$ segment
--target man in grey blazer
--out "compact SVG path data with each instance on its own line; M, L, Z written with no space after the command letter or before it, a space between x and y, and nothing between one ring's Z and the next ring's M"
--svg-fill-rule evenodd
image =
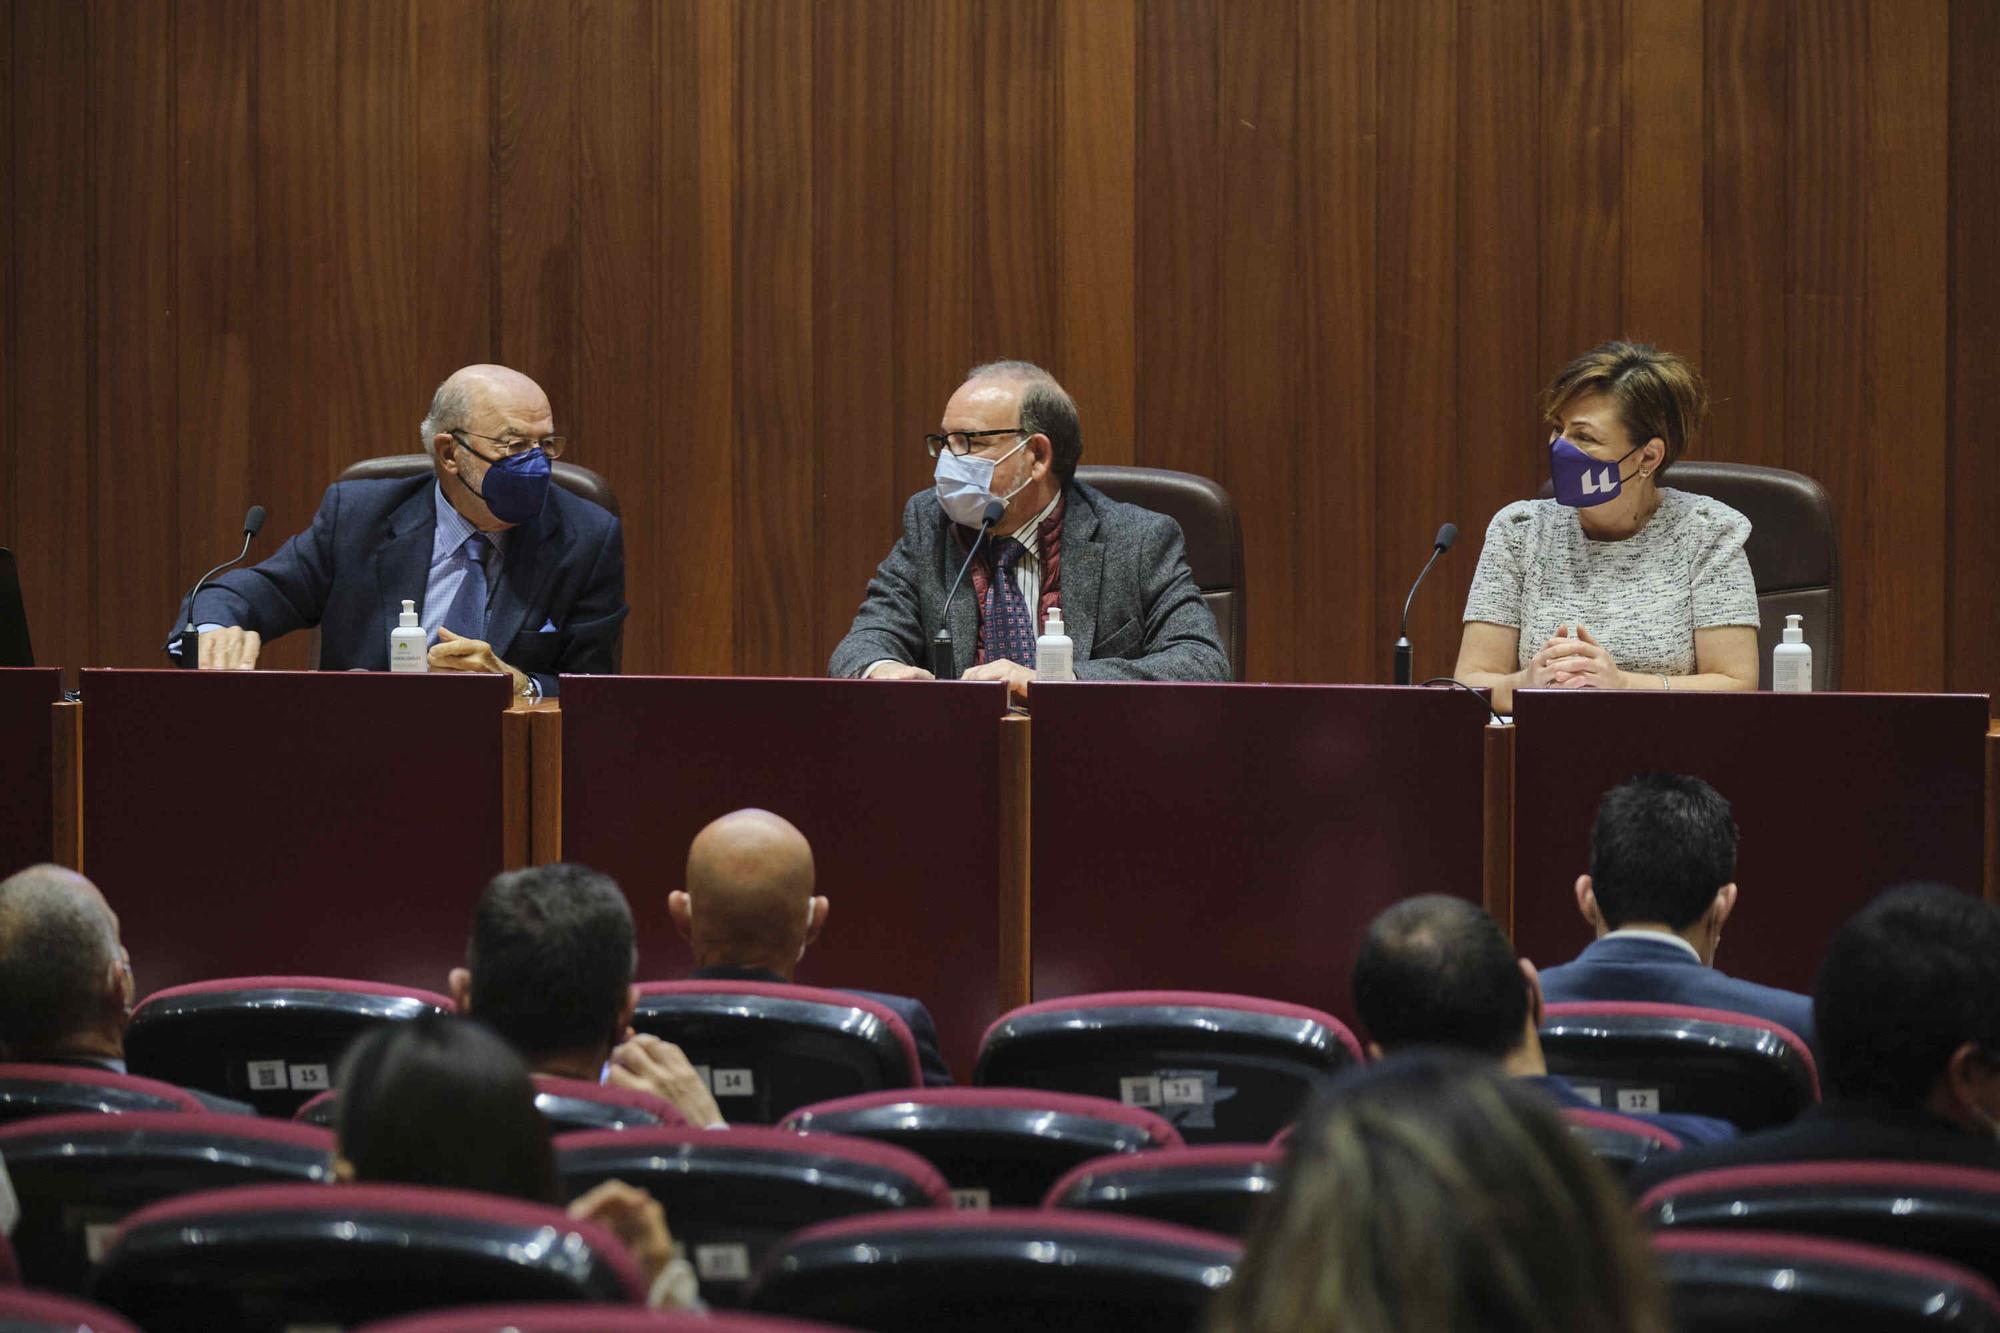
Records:
M926 437L937 464L937 485L912 497L904 508L904 532L872 577L852 627L831 655L830 676L926 680L930 640L944 619L947 594L976 537L982 511L991 500L1003 506L950 609L954 660L960 679L1008 681L1013 698L1024 699L1034 672L1033 643L1051 607L1060 607L1079 679L1225 681L1232 678L1227 653L1186 564L1181 530L1172 518L1116 501L1073 479L1082 450L1075 405L1049 372L1024 361L996 361L975 368L948 401L938 434Z

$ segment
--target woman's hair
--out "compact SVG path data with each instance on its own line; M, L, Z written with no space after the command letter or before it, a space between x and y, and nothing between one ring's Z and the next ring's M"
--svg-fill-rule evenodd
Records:
M1540 407L1545 418L1555 423L1564 407L1582 394L1607 394L1617 406L1620 422L1635 445L1642 445L1658 436L1665 442L1665 455L1656 473L1662 475L1681 457L1698 433L1708 410L1708 396L1697 371L1680 357L1646 344L1612 341L1589 350L1566 365L1543 392Z
M336 1128L340 1155L353 1165L356 1180L471 1189L546 1203L560 1201L548 1125L534 1103L534 1087L527 1067L504 1040L476 1023L454 1017L433 1015L384 1025L357 1040L345 1054L338 1077L339 1109Z
M1617 1184L1571 1135L1556 1109L1538 1092L1469 1057L1419 1051L1337 1079L1316 1101L1292 1139L1281 1185L1251 1231L1241 1265L1211 1311L1211 1333L1297 1333L1336 1328L1345 1333L1540 1333L1665 1333L1668 1325L1648 1248Z

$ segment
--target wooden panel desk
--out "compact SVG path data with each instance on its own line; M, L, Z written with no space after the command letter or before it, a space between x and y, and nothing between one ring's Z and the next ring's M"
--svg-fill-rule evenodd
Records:
M1597 802L1603 793L1641 770L1689 773L1706 779L1731 801L1739 830L1739 902L1725 929L1717 966L1751 980L1808 993L1827 943L1838 926L1886 886L1913 879L1936 880L1979 892L1983 875L1988 699L1980 695L1713 694L1523 691L1516 693L1515 912L1517 948L1542 966L1569 961L1590 939L1574 905L1573 881L1588 868L1589 836Z
M319 974L444 988L448 968L462 962L473 902L490 876L526 858L525 783L526 718L508 712L510 684L499 676L89 670L82 672L84 867L117 911L144 990L205 978L266 973Z
M886 683L836 680L637 677L564 677L561 712L561 855L610 873L625 887L639 925L642 977L685 977L691 956L666 915L666 895L682 885L687 846L701 826L732 809L769 808L798 826L814 847L819 889L831 899L829 923L797 972L800 984L856 987L915 996L931 1008L954 1072L967 1077L979 1034L1000 1009L997 922L1006 867L1002 765L1005 687L997 683Z
M1032 966L1036 999L1107 989L1164 988L1232 991L1315 1005L1352 1020L1348 975L1363 930L1381 908L1415 893L1449 893L1479 902L1483 896L1486 712L1463 691L1329 686L1261 686L1080 683L1032 688Z
M52 706L62 698L62 674L60 668L0 668L0 753L5 753L6 791L0 799L0 878L28 865L56 858L55 760L52 745Z

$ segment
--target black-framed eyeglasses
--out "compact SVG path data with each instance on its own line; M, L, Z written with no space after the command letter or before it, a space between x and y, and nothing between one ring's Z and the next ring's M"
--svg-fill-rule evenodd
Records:
M537 440L518 436L502 437L491 437L464 430L454 430L447 432L464 445L467 436L487 441L499 447L502 458L510 457L538 447L551 459L560 457L567 444L566 436L554 435Z
M973 431L962 431L945 434L928 434L924 437L929 456L935 458L945 451L960 456L970 453L974 447L974 441L988 436L1016 435L1028 433L1022 427L1018 427Z

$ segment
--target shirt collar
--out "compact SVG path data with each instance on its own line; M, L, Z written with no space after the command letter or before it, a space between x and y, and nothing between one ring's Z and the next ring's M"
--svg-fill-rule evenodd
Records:
M434 565L459 550L468 538L480 530L451 504L443 494L442 485L437 483L433 490L436 515L436 524L431 558ZM484 534L494 543L496 551L505 551L506 530Z
M1640 929L1622 928L1607 933L1602 939L1636 939L1659 942L1666 942L1679 947L1698 962L1702 961L1700 953L1694 946L1678 935L1660 931Z
M1062 489L1058 488L1055 495L1044 508L1029 522L1020 529L1010 535L1024 547L1027 554L1039 560L1039 537L1040 529L1055 509L1062 498Z

